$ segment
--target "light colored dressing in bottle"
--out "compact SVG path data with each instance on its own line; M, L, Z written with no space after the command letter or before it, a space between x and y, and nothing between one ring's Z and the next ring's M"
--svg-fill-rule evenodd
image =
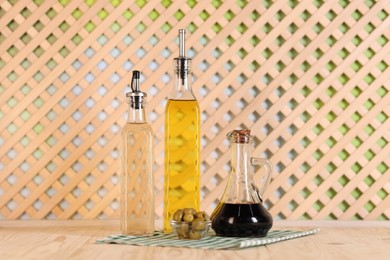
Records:
M127 93L129 105L128 121L122 130L121 137L122 166L121 183L121 230L123 234L132 235L153 235L155 227L154 187L153 168L154 159L153 152L153 132L151 127L146 121L144 107L145 103L146 93L140 92L139 87L139 72L134 70L133 74L132 87L133 92Z

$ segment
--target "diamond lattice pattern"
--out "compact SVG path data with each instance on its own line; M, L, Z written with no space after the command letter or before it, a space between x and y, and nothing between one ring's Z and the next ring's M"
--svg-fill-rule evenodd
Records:
M269 158L275 166L272 182L265 195L265 204L277 219L357 219L390 220L390 158L389 154L390 126L390 67L390 6L386 0L372 1L322 0L286 1L179 1L63 0L56 1L34 0L30 1L4 0L0 5L0 219L72 219L119 218L119 167L118 154L119 132L126 119L125 92L129 91L131 71L137 69L143 71L142 86L149 93L148 117L156 136L156 215L161 218L163 207L163 127L166 98L173 86L172 59L177 56L177 32L179 28L187 28L187 55L193 58L194 89L202 110L201 192L203 209L211 213L223 192L229 172L230 148L225 136L228 131L238 128L250 128L255 136L255 155ZM261 169L256 169L256 182L261 178Z

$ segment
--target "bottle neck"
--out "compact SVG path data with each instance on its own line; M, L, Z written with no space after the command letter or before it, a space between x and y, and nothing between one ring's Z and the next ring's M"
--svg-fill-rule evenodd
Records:
M250 164L252 148L250 143L232 143L232 160L231 162L232 172L235 176L234 177L238 181L248 180L249 175L252 173L252 168Z
M191 59L185 58L175 58L174 61L174 72L175 80L174 82L175 86L173 91L169 97L170 99L187 100L194 100L196 99L192 91L192 85L191 87L192 82L191 63Z
M231 170L228 182L224 193L221 200L222 203L244 204L251 203L256 203L260 202L259 196L257 194L255 186L253 182L253 174L251 164L252 143L234 143L233 141L231 150L232 150Z
M129 106L128 113L128 117L127 122L130 123L144 123L146 122L145 111L144 106L145 108L145 104L144 102L136 104L135 104L130 101Z
M170 97L170 99L186 100L194 100L196 99L192 91L191 85L192 77L193 76L187 75L187 77L183 79L179 78L181 77L176 77L175 81L175 85L174 90L171 94Z
M251 164L250 162L251 158L251 143L231 143L232 146L231 151L232 149L231 171L226 188L224 194L221 199L222 203L230 203L237 204L244 203L244 204L258 202L260 201L255 197L257 197L253 182L253 174Z

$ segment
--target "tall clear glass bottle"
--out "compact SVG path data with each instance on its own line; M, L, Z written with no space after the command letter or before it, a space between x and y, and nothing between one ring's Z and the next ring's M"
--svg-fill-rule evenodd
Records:
M174 59L175 85L173 92L169 95L165 116L165 155L164 206L164 232L171 232L170 221L175 211L180 208L193 208L198 211L200 207L200 112L199 105L192 91L191 86L192 77L191 70L191 59L185 56L185 30L180 29L179 32L179 57Z
M126 94L129 103L128 120L121 133L122 170L121 179L121 230L123 234L134 235L149 235L153 234L155 227L154 186L153 165L154 165L153 138L152 128L146 121L144 106L145 106L146 93L140 91L139 86L140 71L133 71L131 87L132 91Z

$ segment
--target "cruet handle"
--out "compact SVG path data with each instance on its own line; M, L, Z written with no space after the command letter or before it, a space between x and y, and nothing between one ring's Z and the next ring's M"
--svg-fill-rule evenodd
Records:
M266 159L262 158L258 158L252 157L251 160L251 164L254 165L258 165L263 166L265 170L265 175L264 173L263 180L264 180L259 190L260 196L262 196L267 188L270 182L272 173L272 165L270 161Z

